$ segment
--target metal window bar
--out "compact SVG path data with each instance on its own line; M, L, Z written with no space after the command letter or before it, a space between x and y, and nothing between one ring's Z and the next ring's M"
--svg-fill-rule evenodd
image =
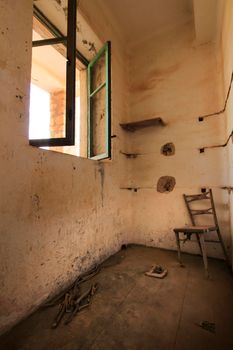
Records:
M36 5L34 5L33 8L33 13L36 18L47 28L54 37L59 38L66 38L54 24L38 9ZM87 67L89 63L89 62L83 54L78 50L76 50L76 57L83 65ZM65 47L67 45L65 41L64 43Z
M32 46L33 47L38 47L48 45L53 45L62 43L63 44L67 42L67 37L59 37L55 38L45 39L33 41Z

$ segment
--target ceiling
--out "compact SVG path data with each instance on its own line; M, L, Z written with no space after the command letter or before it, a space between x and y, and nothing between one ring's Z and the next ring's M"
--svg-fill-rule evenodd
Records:
M192 13L193 9L192 0L146 0L142 1L136 0L103 0L113 13L123 32L125 37L133 43L134 39L139 40L143 37L148 37L150 33L160 31L182 19L187 17L188 14Z

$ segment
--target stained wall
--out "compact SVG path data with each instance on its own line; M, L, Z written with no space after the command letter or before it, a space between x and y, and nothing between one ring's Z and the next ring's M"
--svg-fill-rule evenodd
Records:
M1 275L0 301L1 305L0 330L4 331L31 312L44 300L60 288L69 283L81 272L104 259L119 249L123 243L138 243L175 250L173 228L190 222L182 198L183 193L195 193L206 187L213 188L220 224L227 247L231 247L230 221L231 197L221 187L231 183L231 148L208 149L201 154L199 148L224 142L231 127L231 106L225 118L212 118L200 123L197 118L203 114L214 112L223 106L231 69L231 1L226 0L222 9L224 15L221 51L218 42L208 41L203 43L197 42L193 13L188 11L182 20L169 24L163 31L155 32L139 41L126 40L114 16L103 1L82 1L80 11L97 34L99 42L112 41L112 113L113 155L112 161L97 162L28 146L28 123L32 17L32 0L12 1L0 0L0 76L1 80L0 107L0 214L0 243ZM147 128L129 135L118 126L120 122L141 120L157 116L162 117L167 126ZM158 193L156 189L158 179L162 176L175 176L176 185L173 191L168 193ZM161 154L161 146L168 142L174 142L176 153L168 158ZM222 257L218 246L211 246L208 251L210 255ZM138 158L128 159L120 152L139 153ZM198 252L191 242L182 248L187 251ZM139 187L138 192L121 189L126 187Z
M233 70L233 4L231 0L219 1L219 8L218 10L220 18L219 19L219 49L221 53L222 57L223 67L223 80L224 94L227 95ZM233 129L233 103L232 90L231 90L228 101L226 111L220 118L225 120L227 124L227 137L230 135ZM227 184L229 187L233 187L233 160L232 137L227 147L228 165L228 179ZM228 195L230 216L232 243L233 241L233 204L232 191L229 191ZM231 251L233 248L233 246L231 246Z
M183 199L183 193L190 194L200 193L201 188L212 187L218 216L224 239L229 250L231 245L229 215L229 201L228 194L220 188L228 183L228 152L226 148L206 149L204 153L199 153L199 148L225 143L227 126L225 118L209 118L200 123L197 117L220 110L224 104L225 94L222 82L222 59L217 43L211 40L201 43L197 40L193 12L187 12L182 21L172 23L161 31L153 33L141 42L132 45L130 67L130 117L132 122L161 116L167 126L143 129L127 135L132 142L127 152L139 154L137 158L128 160L133 167L130 186L139 188L138 192L132 192L134 210L133 215L133 239L139 243L165 248L176 249L173 228L190 223ZM159 193L156 189L158 180L162 176L173 176L177 182L173 191L168 193ZM167 157L160 152L162 146L169 142L173 142L175 146L175 155ZM208 248L208 255L222 257L219 245L214 244ZM185 251L198 252L195 243L187 243L181 248Z
M32 1L28 0L17 1L0 0L0 78L1 82L0 105L0 241L0 305L0 331L4 331L31 312L46 298L70 282L83 271L117 251L125 240L126 233L129 229L131 212L129 201L129 193L119 190L125 176L122 169L127 170L128 165L123 158L119 158L119 151L124 141L118 125L121 118L127 114L127 85L124 62L125 50L118 33L113 30L111 17L106 17L100 1L90 4L82 10L88 21L92 24L101 41L111 40L113 45L112 66L113 94L112 98L113 124L112 132L118 136L113 140L113 157L111 161L98 162L31 147L28 143L28 124L32 29ZM94 16L88 14L94 11Z

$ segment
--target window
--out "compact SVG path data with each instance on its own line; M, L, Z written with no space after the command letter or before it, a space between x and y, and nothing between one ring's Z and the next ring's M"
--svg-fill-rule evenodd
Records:
M89 62L76 47L76 0L68 0L68 6L67 23L62 27L67 29L60 30L45 16L46 8L42 6L43 11L34 5L33 33L32 72L31 76L29 142L32 146L43 147L60 152L81 156L86 156L91 159L99 160L111 157L111 76L110 53L111 45L108 41L95 57ZM44 4L49 3L45 0Z
M109 41L105 45L96 56L88 65L88 122L89 128L88 151L88 157L94 159L102 159L111 157L111 98L110 93L111 85L110 74L111 70L110 63L110 56L111 46Z

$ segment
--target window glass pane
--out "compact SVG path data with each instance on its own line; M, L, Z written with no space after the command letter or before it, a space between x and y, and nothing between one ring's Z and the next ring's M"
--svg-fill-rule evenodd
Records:
M93 152L92 156L94 156L102 154L106 152L106 90L107 89L103 88L91 98L91 111L92 117L93 137L92 141L93 147L92 152Z
M65 120L66 98L66 50L63 44L56 44L58 45L48 46L34 47L32 51L31 91L30 98L30 113L29 117L30 121L29 128L29 138L32 139L58 138L65 137Z
M91 69L92 70L91 74L92 72L91 90L92 92L96 90L100 85L106 81L106 68L105 57L105 53L103 53L103 54L94 65Z

